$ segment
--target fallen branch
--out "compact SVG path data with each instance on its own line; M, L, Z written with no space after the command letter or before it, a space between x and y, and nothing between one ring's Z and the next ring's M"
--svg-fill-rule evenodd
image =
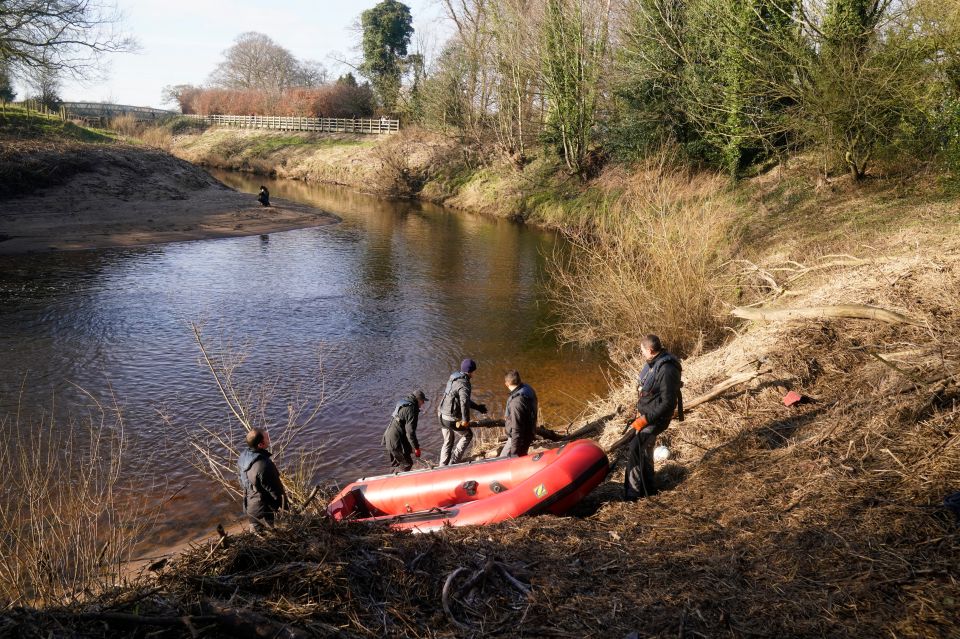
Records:
M892 258L857 258L851 255L839 254L837 255L827 255L822 257L821 260L829 260L816 265L807 267L797 264L801 268L794 269L793 273L786 282L790 283L798 279L811 272L822 270L839 266L856 266L872 264L886 263L892 261Z
M771 372L770 367L756 370L740 373L731 377L724 381L717 384L706 393L688 402L684 401L684 410L687 411L716 398L732 388L752 380L761 375Z
M562 436L563 441L573 440L601 429L606 423L611 420L619 414L620 411L604 415L586 424L580 428L572 432L570 432Z
M861 319L873 320L893 324L923 325L922 324L902 314L877 307L854 304L844 305L774 309L768 309L741 307L734 308L730 313L736 317L757 321L788 321L798 319L817 319L838 318Z
M564 441L564 436L556 432L546 428L537 425L535 432L538 436L544 439L555 442L560 441Z
M523 594L528 594L532 588L531 586L520 581L508 571L506 565L498 561L494 563L495 567L499 570L503 577L512 585Z
M505 427L505 419L484 419L471 422L471 428L501 428ZM565 436L542 426L537 426L535 432L539 436L550 441L565 441Z
M449 618L457 627L470 632L475 630L472 626L458 620L454 615L450 606L450 595L453 582L459 574L467 570L465 567L459 567L448 575L444 584L441 595L441 600L443 609Z
M605 453L609 454L617 450L629 442L633 437L635 433L634 429L628 425L625 428L625 433L617 440L606 448Z
M298 514L304 512L306 509L318 495L320 490L320 486L314 486L306 499L303 503L293 511Z
M722 395L727 391L735 387L743 384L772 371L768 366L754 371L746 371L733 376L724 381L717 384L708 392L689 401L684 401L684 411L687 412ZM609 454L617 450L629 442L634 434L634 430L627 425L622 436L606 448L605 452Z

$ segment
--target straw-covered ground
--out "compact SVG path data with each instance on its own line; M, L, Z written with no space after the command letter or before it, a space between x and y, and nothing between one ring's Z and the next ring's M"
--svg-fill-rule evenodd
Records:
M664 438L673 455L657 472L666 490L637 504L620 501L623 448L611 451L612 475L568 517L542 516L486 527L413 535L358 524L334 525L315 512L288 516L262 538L248 532L201 544L146 573L142 581L69 609L11 611L0 622L0 635L23 637L105 636L180 637L472 637L960 637L960 541L957 518L942 502L960 487L960 247L955 223L905 231L859 259L824 256L807 264L758 262L767 308L806 308L858 304L889 310L873 319L810 317L787 321L744 321L723 347L685 361L686 421L673 424ZM629 387L595 408L595 417L632 403ZM610 448L623 433L623 418L615 417L597 437ZM693 405L716 385L730 379L741 382L709 401ZM810 399L787 408L780 400L789 389Z

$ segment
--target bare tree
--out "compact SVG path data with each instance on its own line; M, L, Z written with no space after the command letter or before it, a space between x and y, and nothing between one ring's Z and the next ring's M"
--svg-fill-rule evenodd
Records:
M605 67L609 32L610 0L547 0L542 29L542 53L543 77L548 109L547 129L562 150L562 156L570 172L584 178L590 172L588 153L592 140L594 118L601 92L601 75Z
M300 61L288 50L275 42L265 34L254 32L246 32L237 37L233 45L224 52L224 59L210 76L209 80L212 85L229 89L250 89L277 92L294 87L313 87L323 83L326 78L326 71L320 63L313 61Z
M61 83L60 71L52 68L39 67L30 69L24 78L29 90L28 99L35 101L50 109L57 109L61 101L60 97Z
M92 0L4 0L0 5L0 57L15 74L23 74L26 70L39 68L59 71L77 76L87 76L94 69L99 55L108 52L129 51L135 47L135 41L119 32L119 15L113 5Z
M294 504L304 504L312 496L310 488L320 456L310 452L295 449L299 435L315 421L330 389L325 388L322 358L318 350L315 375L305 389L299 386L290 387L288 379L274 378L257 383L244 381L240 371L248 354L243 348L236 350L224 344L211 346L204 340L201 323L192 323L191 328L202 356L202 361L211 374L218 392L226 407L224 421L214 426L202 425L188 430L186 438L194 454L190 461L196 469L219 485L231 496L240 497L236 476L236 464L246 432L254 428L271 428L273 456L284 471L284 484ZM278 421L276 407L285 408L283 417ZM172 425L171 417L161 413L161 419Z
M492 44L490 48L491 64L496 71L496 85L494 90L496 101L496 130L499 143L503 151L520 166L526 161L527 148L539 132L539 123L534 119L535 101L541 90L537 65L539 60L537 29L542 16L538 16L529 0L503 0L496 12L491 15L491 26Z

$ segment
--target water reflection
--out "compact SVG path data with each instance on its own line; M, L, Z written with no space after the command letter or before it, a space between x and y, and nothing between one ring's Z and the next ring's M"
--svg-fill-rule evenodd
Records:
M276 379L284 393L311 383L317 345L323 344L327 382L344 390L329 399L303 443L324 452L323 479L347 480L385 467L379 439L395 399L419 386L435 401L447 377L465 355L480 362L474 384L476 397L496 411L503 410L503 371L515 366L538 391L545 422L564 425L582 410L587 399L605 390L600 353L559 348L547 328L552 320L542 287L544 256L562 245L555 235L415 202L392 202L342 189L222 173L216 175L232 186L253 193L264 182L274 196L309 203L341 216L342 224L259 236L157 245L149 247L0 258L0 409L49 407L54 395L59 411L90 403L75 384L102 400L115 396L124 404L132 446L156 453L155 474L188 487L167 512L170 530L202 529L237 510L197 477L184 459L183 432L170 432L156 416L160 409L183 431L227 419L208 372L200 365L188 322L206 318L205 332L249 344L244 371L252 379ZM424 449L437 450L439 435L429 412L420 429Z

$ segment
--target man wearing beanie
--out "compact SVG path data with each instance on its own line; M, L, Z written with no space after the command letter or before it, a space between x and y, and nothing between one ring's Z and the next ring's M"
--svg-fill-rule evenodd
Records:
M438 405L438 416L441 429L442 441L439 464L441 466L460 463L474 436L470 426L470 409L486 414L487 410L485 405L471 402L471 378L477 367L475 360L468 358L461 362L460 370L452 373L447 383L443 397Z

